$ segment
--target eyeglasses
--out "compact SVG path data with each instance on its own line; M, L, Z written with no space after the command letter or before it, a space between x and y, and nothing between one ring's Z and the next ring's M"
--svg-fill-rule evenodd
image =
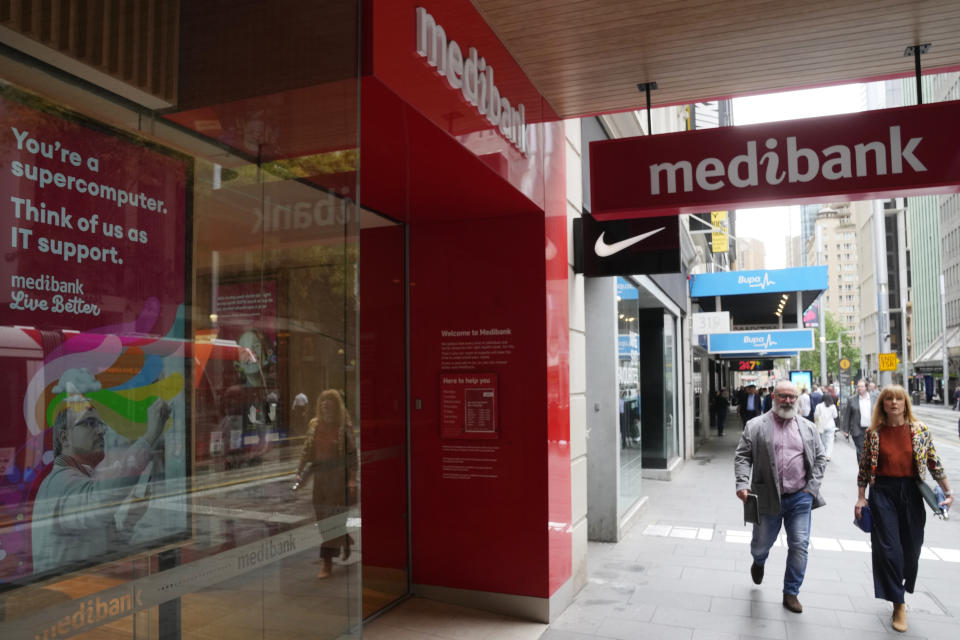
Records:
M776 395L778 399L783 400L795 400L799 397L795 394L783 393L777 393Z

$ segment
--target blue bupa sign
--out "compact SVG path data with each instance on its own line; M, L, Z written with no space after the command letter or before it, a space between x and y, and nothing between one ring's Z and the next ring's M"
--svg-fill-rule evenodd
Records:
M618 298L622 300L629 300L638 299L638 290L636 286L626 279L621 277L617 277L616 282Z
M639 356L639 336L635 333L628 334L618 334L618 353L621 359Z
M692 298L760 293L771 293L805 291L822 291L828 287L828 274L826 265L784 269L722 272L691 275L690 294Z
M810 350L814 350L814 332L810 329L796 329L790 330L742 331L708 335L708 352L719 354L771 354L777 352L790 352Z

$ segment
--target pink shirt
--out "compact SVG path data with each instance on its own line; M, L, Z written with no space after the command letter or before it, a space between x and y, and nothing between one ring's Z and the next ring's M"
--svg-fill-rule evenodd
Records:
M774 443L776 464L782 493L787 494L794 493L803 489L806 485L806 473L803 455L803 444L798 422L795 417L789 420L782 420L774 414L775 427L774 432Z

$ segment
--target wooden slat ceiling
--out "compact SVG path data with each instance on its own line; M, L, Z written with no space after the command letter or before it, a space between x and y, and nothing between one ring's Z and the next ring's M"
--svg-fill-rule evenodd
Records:
M654 106L689 103L719 98L914 74L914 59L902 56L907 45L930 42L933 48L921 58L924 72L960 69L960 0L524 0L471 0L539 90L562 118L644 108L644 99L636 84L654 80L660 87L651 94Z

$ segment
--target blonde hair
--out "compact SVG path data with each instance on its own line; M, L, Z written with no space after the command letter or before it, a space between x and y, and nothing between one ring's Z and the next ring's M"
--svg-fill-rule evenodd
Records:
M883 387L878 396L874 406L871 423L868 432L876 432L885 425L887 416L883 406L884 400L891 396L899 398L904 404L904 417L905 423L911 425L917 421L915 417L912 413L912 407L909 395L902 386L893 384Z
M333 422L341 427L349 423L346 408L342 396L339 391L332 389L327 389L320 394L315 405L315 416L312 422L318 423L323 421L323 413L322 408L325 401L329 400L335 409L336 415Z

